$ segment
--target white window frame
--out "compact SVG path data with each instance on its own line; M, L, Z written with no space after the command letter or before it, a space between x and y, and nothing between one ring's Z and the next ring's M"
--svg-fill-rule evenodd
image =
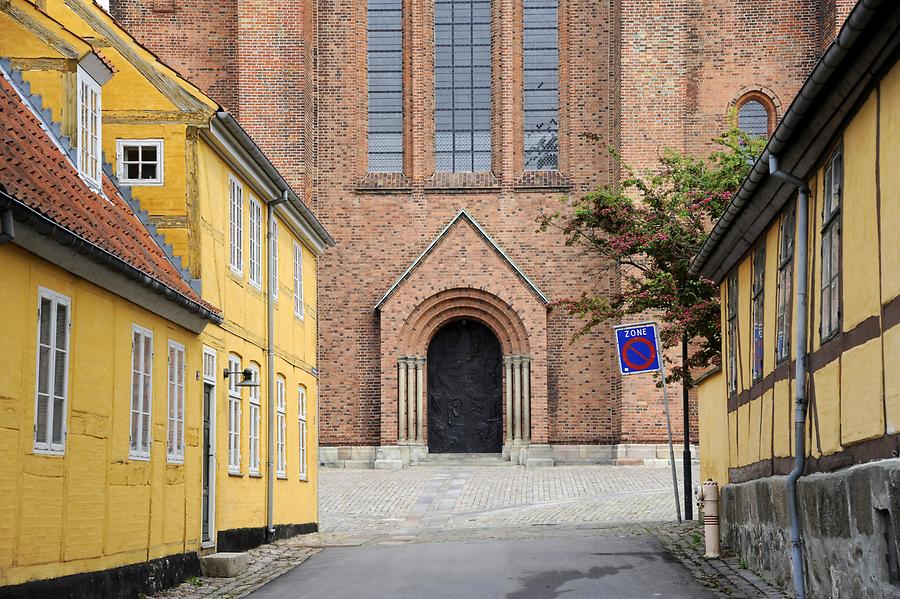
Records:
M242 413L241 405L242 401L241 388L236 385L240 380L242 370L240 357L233 354L228 355L228 368L231 373L228 379L228 470L229 474L240 474L241 462L241 422Z
M131 186L162 186L164 183L164 145L162 139L116 139L117 178L120 184ZM157 166L156 177L151 179L145 179L141 178L133 179L127 177L127 173L125 155L125 146L136 146L140 148L151 147L155 147L157 154ZM138 162L140 171L140 165L152 163L143 161L139 158Z
M185 403L184 396L185 392L186 354L184 345L169 339L168 346L168 356L167 367L168 379L167 383L168 397L167 432L167 463L184 464L184 417Z
M841 279L842 275L842 228L843 180L844 164L843 147L839 146L830 158L826 167L823 181L824 191L823 195L822 224L820 236L822 256L820 276L821 289L820 330L820 343L824 343L839 333L842 325Z
M77 150L77 165L79 173L90 186L99 192L102 186L103 161L102 150L102 97L100 84L89 75L82 67L78 66L76 70L77 136L76 140ZM92 112L89 101L93 93L96 100L96 110ZM91 128L90 123L95 119L96 128Z
M152 447L153 426L152 417L152 408L153 390L152 386L153 358L153 335L152 331L133 323L132 330L131 387L129 459L149 461ZM135 370L135 362L137 358L139 369L148 366L144 351L147 341L149 341L151 353L148 370ZM139 384L140 397L134 397L135 383L135 377L138 377L140 383L146 382L146 386ZM146 418L146 429L149 438L145 438L143 433L144 429L143 422ZM137 428L134 423L136 417L138 418ZM138 432L136 440L134 431ZM138 338L136 345L135 341L136 335Z
M286 386L284 377L279 374L276 383L276 435L277 476L280 478L287 478L286 436Z
M64 455L67 429L68 380L69 358L71 350L71 298L43 287L38 288L38 300L35 385L35 403L33 447L34 453L54 455ZM54 443L54 414L56 399L61 398L53 392L57 388L56 371L56 360L60 358L57 342L58 311L60 306L66 306L65 349L62 358L64 362L62 370L62 402L60 408L63 413L59 435L60 443ZM40 393L41 351L41 328L42 304L45 299L50 301L51 313L48 320L50 328L47 337L49 342L47 356L47 393ZM47 406L44 438L39 441L39 407L42 395L46 396Z
M248 279L251 285L261 290L262 285L262 207L259 201L251 196L248 203L249 209L249 235L248 268Z
M298 405L299 453L299 476L300 480L307 480L307 470L308 448L307 438L308 436L307 410L307 392L305 387L301 385L298 388Z
M219 387L218 383L217 352L214 348L203 345L203 385L211 386L211 399L209 407L209 455L205 464L209 474L209 540L200 542L202 548L215 547L216 534L216 490L217 468L217 394ZM203 432L201 428L199 438L201 457L203 459ZM202 519L198 523L197 533L202 540ZM203 421L203 406L201 406L201 426Z
M272 264L271 283L272 287L270 291L272 299L277 302L278 298L279 276L279 257L278 244L279 230L277 220L272 217L271 224L271 232L273 245L272 252Z
M261 416L261 407L260 386L249 387L249 473L252 475L260 475L261 451L260 436ZM252 379L258 386L260 379L260 370L258 366L252 363L248 367L252 373Z
M229 175L229 240L230 257L229 264L232 271L240 277L243 273L243 186L240 181L233 176Z
M294 240L293 245L293 273L294 295L294 314L298 319L303 320L305 316L303 285L303 255L302 246Z

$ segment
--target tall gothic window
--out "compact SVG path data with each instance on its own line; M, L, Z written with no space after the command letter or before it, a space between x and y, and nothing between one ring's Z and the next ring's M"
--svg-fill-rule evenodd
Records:
M402 0L369 0L368 5L368 171L373 172L401 172L403 159L402 134L403 119L402 100Z
M524 162L526 170L556 170L558 166L558 0L524 0L524 84L523 88L524 110Z
M490 0L435 0L435 100L436 170L442 172L481 172L490 170L491 146L490 115L491 101L490 95L491 77Z

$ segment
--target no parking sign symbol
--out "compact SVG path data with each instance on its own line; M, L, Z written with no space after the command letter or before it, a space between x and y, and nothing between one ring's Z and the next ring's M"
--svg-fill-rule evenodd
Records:
M660 364L658 352L656 324L652 323L644 323L635 325L625 325L615 328L620 371L624 375L654 372L660 369Z

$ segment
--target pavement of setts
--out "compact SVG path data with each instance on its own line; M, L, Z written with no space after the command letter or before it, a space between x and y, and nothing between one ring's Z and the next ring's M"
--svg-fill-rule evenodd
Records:
M432 598L538 599L555 597L628 599L632 597L711 598L742 599L785 596L744 568L733 555L711 561L703 558L702 528L698 523L676 524L670 468L651 466L561 466L550 468L438 465L391 471L320 469L320 533L297 536L249 551L249 568L235 579L197 578L157 595L171 599L236 598L250 595L251 599Z

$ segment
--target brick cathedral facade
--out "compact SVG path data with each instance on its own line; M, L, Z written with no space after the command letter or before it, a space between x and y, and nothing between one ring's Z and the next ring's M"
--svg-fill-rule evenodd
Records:
M372 168L368 70L369 3L355 0L112 0L112 13L142 43L233 112L282 173L307 200L338 243L320 262L319 282L321 443L324 461L376 459L387 465L415 460L429 443L429 342L446 324L469 320L489 326L502 350L501 426L505 451L521 458L566 460L600 455L591 448L664 442L665 424L659 393L650 379L619 376L610 329L571 341L580 324L552 303L563 298L615 291L619 279L552 232L537 232L540 211L558 209L560 198L582 194L617 178L619 171L594 135L610 143L631 167L652 168L663 146L700 154L710 149L709 140L724 129L731 114L750 99L764 107L770 129L791 102L806 74L832 39L853 3L849 0L790 0L752 3L721 0L558 0L556 11L558 153L550 169L529 169L527 102L528 52L523 50L524 12L533 0L493 0L488 3L489 80L487 168L447 168L437 116L445 100L437 96L436 20L442 19L438 0L402 0L399 146L397 169ZM671 414L678 433L683 419L679 401Z

